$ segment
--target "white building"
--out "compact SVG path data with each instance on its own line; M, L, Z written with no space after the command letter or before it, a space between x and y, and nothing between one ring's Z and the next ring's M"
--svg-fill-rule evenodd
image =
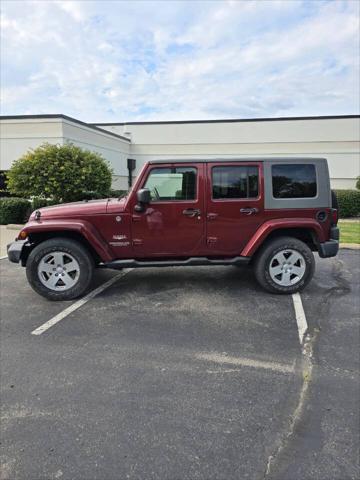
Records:
M287 157L324 157L328 159L332 186L336 188L354 188L356 178L360 173L360 116L351 115L343 116L275 118L254 119L189 121L109 123L88 124L64 115L30 115L26 116L0 116L1 165L0 170L8 170L13 162L30 148L34 148L45 142L62 144L68 142L101 153L111 164L114 171L113 188L127 189L128 177L127 158L136 159L136 173L148 159L192 158Z

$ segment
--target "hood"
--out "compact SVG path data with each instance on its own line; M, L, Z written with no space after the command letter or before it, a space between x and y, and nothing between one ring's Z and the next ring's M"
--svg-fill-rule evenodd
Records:
M98 214L105 214L107 209L107 205L110 199L102 199L100 200L96 200L76 202L69 203L57 205L46 207L36 210L36 211L40 211L41 219L46 218L60 218L58 217L66 218L91 215ZM35 211L31 214L30 220L34 220L35 216Z
M120 198L110 198L108 202L106 212L109 214L115 214L124 212L125 206L127 200L127 196Z

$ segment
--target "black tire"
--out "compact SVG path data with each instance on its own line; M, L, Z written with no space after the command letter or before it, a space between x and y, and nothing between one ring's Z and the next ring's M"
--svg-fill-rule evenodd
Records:
M39 244L32 250L27 260L26 267L26 273L28 281L33 289L39 294L48 299L54 301L67 300L71 300L80 296L87 290L92 279L94 267L94 261L88 250L78 242L70 239L60 237L47 240ZM74 286L67 290L59 291L55 291L48 288L41 282L38 271L39 264L45 256L58 251L68 253L76 260L80 268L78 278Z
M254 268L256 278L259 284L266 290L271 293L290 294L300 291L309 283L313 276L315 268L315 262L313 253L307 245L298 239L291 237L280 237L268 242L257 255ZM305 261L305 271L301 279L292 285L288 286L284 286L280 285L273 280L270 274L270 263L275 255L284 250L290 249L300 253Z

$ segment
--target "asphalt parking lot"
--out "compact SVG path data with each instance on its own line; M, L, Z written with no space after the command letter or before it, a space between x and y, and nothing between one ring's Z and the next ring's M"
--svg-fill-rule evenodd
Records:
M177 268L132 270L85 304L39 335L30 333L76 302L49 302L35 294L27 284L24 269L1 259L1 478L10 480L71 479L98 480L133 479L258 479L269 478L282 480L331 479L342 480L359 478L359 306L360 251L342 250L337 258L318 261L315 278L301 296L308 327L304 345L300 345L299 332L292 296L276 296L261 291L248 268L220 267ZM97 271L93 289L119 273L112 271Z

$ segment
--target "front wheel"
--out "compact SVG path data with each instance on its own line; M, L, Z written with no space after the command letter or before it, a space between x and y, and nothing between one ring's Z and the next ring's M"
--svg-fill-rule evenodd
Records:
M255 265L255 275L259 283L263 288L272 293L294 293L303 289L310 281L314 273L315 267L315 262L313 254L309 247L304 243L296 238L288 237L280 237L269 242L258 255Z
M65 238L54 238L43 242L36 246L31 252L28 258L26 266L26 272L27 278L32 288L41 295L50 300L70 300L80 296L87 290L92 278L94 266L94 262L88 250L78 242Z

